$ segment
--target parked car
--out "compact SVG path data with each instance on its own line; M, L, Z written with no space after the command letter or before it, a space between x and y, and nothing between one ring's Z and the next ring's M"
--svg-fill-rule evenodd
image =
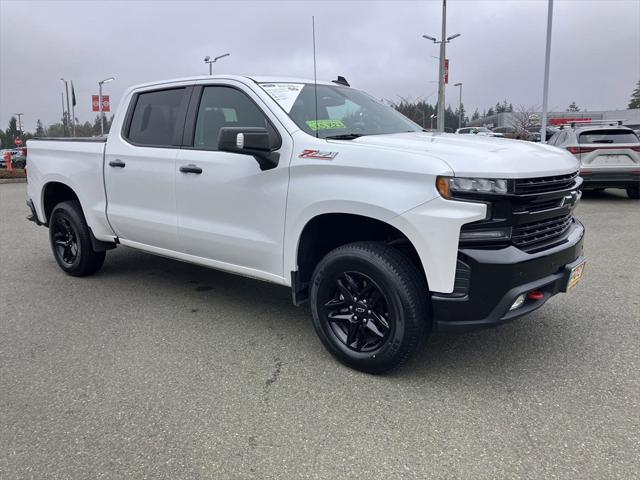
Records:
M486 127L464 127L462 128L458 128L455 133L458 134L473 134L481 136L502 137L503 135L499 133L494 132Z
M541 127L540 125L536 126L528 127L527 131L533 136L532 141L536 142L540 142L541 137L540 133ZM547 126L546 131L546 136L545 141L549 141L552 136L558 131L558 128L550 126Z
M26 157L21 149L17 148L13 148L7 149L0 150L0 168L6 168L6 163L5 156L7 151L9 151L11 155L12 161L12 166L15 168L25 168L26 162Z
M625 189L629 198L640 199L640 140L633 130L621 125L622 122L593 122L591 123L581 123L563 127L550 139L549 144L569 151L581 162L580 175L584 180L583 189L603 190L607 188L616 188Z
M126 91L108 137L77 140L29 139L27 201L33 222L47 226L54 259L68 275L85 276L100 270L106 251L119 245L291 287L294 305L309 301L314 328L330 354L351 367L376 374L405 363L432 331L460 331L503 324L537 309L555 294L569 290L583 276L583 226L572 215L581 186L576 159L566 151L543 145L479 136L423 132L421 127L362 91L335 83L259 77L211 76L150 83Z
M522 140L526 140L530 141L534 139L534 136L527 131L518 129L508 126L501 127L497 127L492 129L493 133L498 133L507 138Z

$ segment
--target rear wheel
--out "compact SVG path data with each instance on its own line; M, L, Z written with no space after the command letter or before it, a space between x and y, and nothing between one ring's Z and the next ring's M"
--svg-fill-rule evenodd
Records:
M426 339L431 327L427 302L428 289L423 277L413 263L398 250L383 244L372 242L357 242L340 247L330 252L320 262L313 273L310 297L314 327L321 340L330 353L343 363L353 368L370 373L382 373L405 363Z
M86 276L97 272L103 265L105 258L105 251L95 251L92 247L90 230L86 222L79 203L75 201L66 201L58 204L54 207L49 220L49 236L54 257L62 270L73 276Z
M628 197L632 199L640 199L640 187L628 187L626 190Z

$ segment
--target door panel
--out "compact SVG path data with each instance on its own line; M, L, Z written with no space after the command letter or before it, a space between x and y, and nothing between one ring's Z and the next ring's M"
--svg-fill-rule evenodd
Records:
M108 220L119 237L137 242L164 248L175 249L177 223L175 207L175 162L178 150L162 148L139 148L124 143L115 148L108 148L105 160L105 184L108 202ZM125 164L124 168L112 167L108 163L120 160Z
M289 178L288 164L291 157L291 138L284 129L276 130L277 119L260 105L262 101L250 91L223 85L203 87L201 99L191 100L199 102L199 108L189 108L193 115L191 130L188 117L186 131L192 131L190 147L184 148L178 153L176 165L176 188L178 236L182 252L229 264L229 270L239 270L235 267L257 270L282 277L283 242L286 200ZM225 126L266 128L281 141L279 166L262 172L254 156L217 151L218 130ZM201 169L202 173L184 173L179 169L188 165Z
M176 238L177 227L175 185L175 163L182 137L187 108L192 90L190 86L174 87L136 92L132 96L122 132L111 132L107 142L104 169L108 221L120 238L156 247L173 250L177 249Z
M262 172L252 156L213 151L182 150L179 155L176 171L176 189L178 220L178 234L182 252L243 267L259 270L278 275L282 275L282 247L288 176L288 168L278 168ZM202 174L184 173L179 171L180 166L193 164L202 169Z

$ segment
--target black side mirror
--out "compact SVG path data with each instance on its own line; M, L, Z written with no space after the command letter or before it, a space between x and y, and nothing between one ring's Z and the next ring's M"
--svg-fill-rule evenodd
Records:
M267 129L259 127L224 127L220 129L218 140L218 150L235 153L250 155L254 156L262 171L274 168L278 165L279 159L279 153L275 151L280 145L274 145Z

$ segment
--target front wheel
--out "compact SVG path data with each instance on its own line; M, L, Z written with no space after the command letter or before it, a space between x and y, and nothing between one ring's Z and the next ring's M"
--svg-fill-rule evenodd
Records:
M105 251L95 251L92 246L89 227L86 222L79 201L65 201L56 205L51 213L49 221L49 233L50 241L55 260L63 271L72 276L86 276L97 272L103 265L105 258Z
M319 262L312 277L310 299L314 327L321 340L330 353L347 366L370 373L382 373L405 363L425 340L431 329L431 322L428 311L428 290L425 280L414 264L404 254L389 246L374 242L357 242L340 247L330 252Z
M632 199L640 199L640 187L628 187L626 190L628 197Z

